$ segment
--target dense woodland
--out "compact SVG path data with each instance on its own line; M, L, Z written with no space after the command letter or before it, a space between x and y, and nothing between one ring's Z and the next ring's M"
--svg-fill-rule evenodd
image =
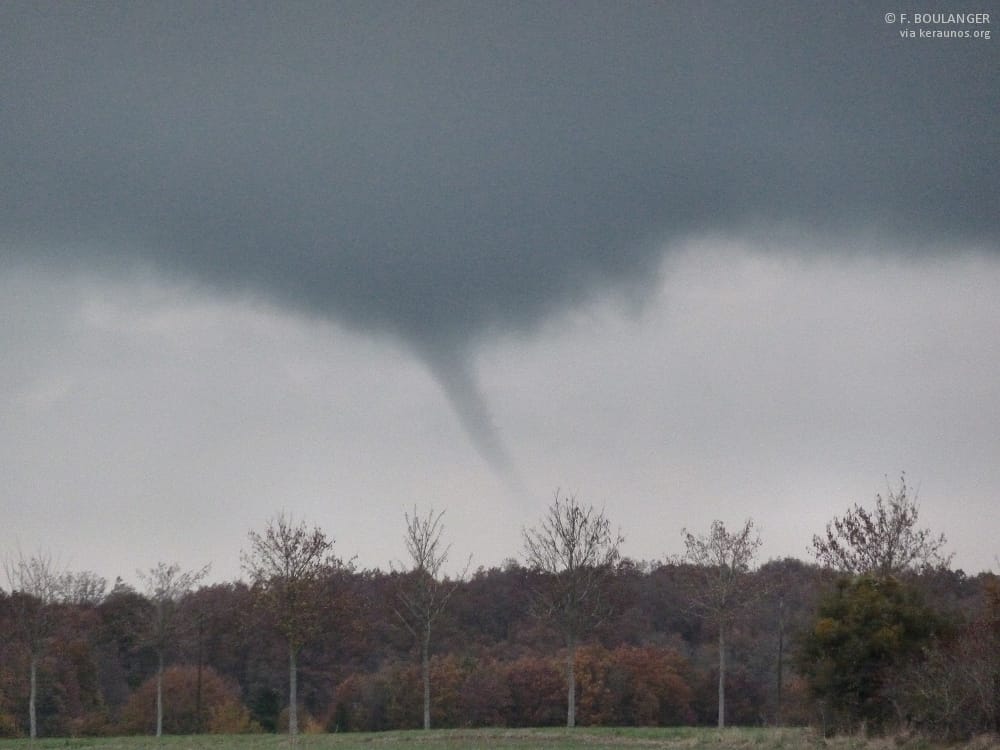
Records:
M33 699L39 736L154 733L157 722L156 676L162 664L163 733L288 731L289 643L295 656L297 725L303 731L348 731L419 727L424 725L420 635L405 607L419 571L360 570L327 556L308 593L309 621L290 631L285 609L267 605L267 580L200 585L201 576L161 566L160 573L183 585L160 597L154 585L141 591L119 580L109 586L95 574L58 574L59 596L33 596L26 585L0 593L0 736L27 736ZM789 558L744 566L738 589L746 594L725 620L725 716L732 725L812 724L829 732L910 728L952 737L996 730L1000 711L1000 582L992 572L969 576L944 564L883 571L838 569ZM600 609L574 637L571 652L559 619L539 610L539 594L557 575L516 559L470 572L458 580L424 576L423 582L439 593L425 643L430 713L435 727L557 725L567 721L567 653L575 676L575 721L580 724L633 725L715 724L719 719L719 620L697 609L698 594L728 568L689 558L660 562L608 559L600 579ZM8 561L8 578L17 579L17 566ZM282 588L285 606L293 594Z

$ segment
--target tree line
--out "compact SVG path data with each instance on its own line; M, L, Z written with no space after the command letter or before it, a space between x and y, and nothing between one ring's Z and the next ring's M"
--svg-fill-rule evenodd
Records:
M141 589L91 573L62 572L46 554L8 556L4 564L10 591L0 591L0 736L336 731L469 726L740 724L813 724L827 732L888 731L903 727L953 739L1000 728L1000 583L992 572L970 576L951 568L944 538L918 526L918 506L903 477L870 507L854 505L813 538L814 561L756 559L761 541L752 518L732 528L717 520L705 532L683 530L685 553L673 559L641 563L621 556L623 537L604 511L557 492L542 519L524 531L521 557L449 578L444 572L450 553L442 511L406 512L402 530L408 561L387 571L360 569L334 554L334 540L323 531L282 513L248 536L242 559L246 580L203 585L208 568L188 570L166 562L140 574Z

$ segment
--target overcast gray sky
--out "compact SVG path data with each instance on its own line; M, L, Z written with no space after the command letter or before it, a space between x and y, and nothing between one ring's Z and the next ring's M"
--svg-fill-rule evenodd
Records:
M282 508L336 536L339 554L382 568L402 555L403 512L414 505L444 509L456 556L489 566L521 553L520 529L538 520L557 487L605 509L626 535L625 554L648 560L680 552L682 529L757 519L766 556L806 556L811 536L854 502L868 503L903 471L919 491L922 521L947 535L957 564L971 572L997 566L1000 519L1000 128L995 94L1000 88L1000 10L995 3L935 5L936 18L873 2L707 3L10 3L0 5L0 442L1 548L50 549L68 567L127 577L162 560L213 566L217 580L237 577L246 534ZM964 38L921 38L934 30L969 32Z

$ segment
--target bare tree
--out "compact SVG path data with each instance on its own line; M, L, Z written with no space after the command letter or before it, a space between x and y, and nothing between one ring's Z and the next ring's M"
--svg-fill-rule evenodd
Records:
M62 591L62 595L66 603L76 605L93 607L99 605L104 599L107 586L107 580L91 571L82 571L77 573L67 572L62 575L59 585Z
M836 517L826 526L825 536L814 535L812 542L814 555L820 564L849 574L872 574L882 578L908 571L916 571L948 566L952 556L941 554L946 541L944 534L934 536L928 529L917 529L919 510L915 495L911 497L903 473L900 478L899 488L895 490L889 484L886 498L876 494L874 512L855 504L842 518Z
M431 729L430 700L430 670L429 666L430 644L433 625L466 573L471 562L471 555L462 576L455 580L441 579L442 571L450 553L451 545L442 547L442 535L444 527L441 521L445 511L437 513L431 507L426 516L420 516L414 506L413 515L404 514L407 528L405 542L411 565L409 570L400 573L397 597L400 606L394 609L397 615L418 643L420 648L423 689L423 729Z
M541 575L541 584L535 592L536 615L554 620L563 635L567 649L567 728L575 725L576 704L575 655L579 639L609 614L610 610L605 593L606 584L620 560L620 546L624 539L619 532L612 532L610 524L603 511L581 507L574 496L561 496L557 489L553 502L538 527L523 532L525 554L528 567Z
M153 646L157 654L156 699L156 737L162 737L163 715L163 694L162 685L164 666L164 653L176 634L176 616L179 602L187 594L209 573L210 564L196 571L183 571L178 563L169 565L161 562L147 572L136 571L146 588L146 594L153 606L150 630Z
M747 519L741 528L732 533L727 532L724 523L718 520L713 521L708 535L696 535L682 529L686 550L680 562L693 566L692 576L689 580L688 594L692 609L699 616L715 625L718 630L719 677L718 682L718 727L725 727L725 691L726 635L737 613L763 592L752 586L750 576L761 541L755 531L752 519Z
M249 532L250 550L242 554L243 566L251 578L258 602L267 608L275 618L278 629L287 642L289 662L289 733L294 738L298 733L297 688L297 657L302 647L318 631L321 614L327 605L321 589L323 581L330 573L344 564L332 554L334 540L317 527L310 529L304 522L296 525L291 517L282 512L270 520L262 533Z
M63 586L64 574L58 570L49 553L38 553L29 557L18 551L17 557L4 559L4 567L11 589L11 604L16 624L29 651L29 733L32 740L37 737L37 672L39 661L47 646L56 622L56 607L63 597Z

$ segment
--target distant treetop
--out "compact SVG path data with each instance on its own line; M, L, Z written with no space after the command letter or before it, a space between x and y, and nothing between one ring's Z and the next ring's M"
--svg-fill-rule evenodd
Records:
M826 525L825 536L814 535L812 543L814 556L821 565L850 574L868 574L883 577L949 566L951 557L942 553L946 540L944 534L934 536L930 530L917 528L919 511L915 494L911 497L903 473L900 478L899 488L894 491L890 484L885 498L880 494L876 494L874 511L870 511L856 504L842 517L836 517Z

